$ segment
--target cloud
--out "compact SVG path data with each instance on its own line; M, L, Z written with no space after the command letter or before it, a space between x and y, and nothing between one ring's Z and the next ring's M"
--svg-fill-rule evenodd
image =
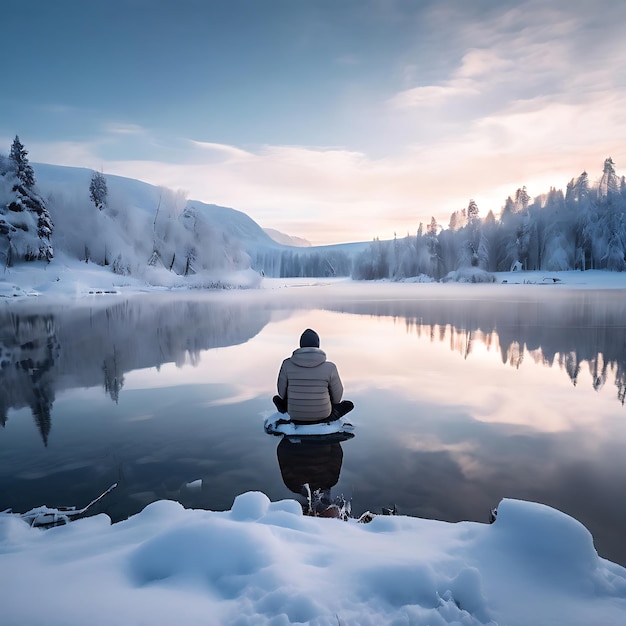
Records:
M206 152L214 152L219 157L224 157L230 160L238 161L247 160L254 156L250 153L237 147L217 143L196 141L194 140L189 140L192 146Z
M100 170L103 160L97 154L99 145L97 141L85 142L56 141L50 142L34 141L36 142L29 142L29 156L33 161L53 164L87 168Z
M621 27L616 27L626 16L626 9L616 7L614 3L606 2L594 7L580 2L557 4L533 0L502 4L486 13L454 11L445 2L428 17L440 29L444 29L440 35L450 41L450 48L442 53L450 71L435 82L406 86L388 100L392 106L411 107L440 106L444 100L454 98L467 100L479 94L481 98L468 103L467 119L474 119L517 101L542 97L556 100L577 100L581 93L618 88L626 78L626 68L622 62L626 49ZM404 73L419 81L419 73L414 70L419 60L409 58L405 65L411 70Z
M54 115L69 115L77 113L77 108L66 104L56 103L43 103L32 106L33 108L40 111L44 113L50 113Z
M502 57L497 51L484 49L473 48L467 51L462 59L461 64L456 73L459 79L486 79L497 72L502 72L511 70L515 65L513 60Z
M116 135L139 135L144 134L148 131L142 127L136 124L128 124L118 123L113 122L105 125L104 132Z
M626 163L626 125L624 100L614 97L608 101L601 93L578 103L562 103L540 98L514 103L494 113L470 122L463 133L426 143L413 144L389 156L374 158L365 152L334 147L267 145L251 150L223 144L194 141L178 141L175 149L168 150L166 140L148 135L135 140L164 144L172 159L102 159L101 152L106 139L88 144L66 142L28 146L36 160L98 169L187 192L189 198L229 206L244 211L261 224L320 243L388 238L416 231L420 222L428 222L433 214L440 223L447 224L451 212L467 206L470 197L477 201L483 216L490 210L498 213L506 197L525 184L532 196L547 191L552 185L563 188L569 179L587 169L592 177L607 155L612 155L617 164Z
M610 153L620 162L626 155L623 145L626 138L626 68L622 61L626 52L621 27L626 10L606 1L597 7L579 2L558 4L529 0L525 2L504 3L484 14L468 13L441 2L428 17L437 27L439 36L450 42L447 58L449 71L435 82L406 87L388 99L390 126L396 122L396 132L407 131L415 158L421 161L419 180L431 187L446 184L439 172L445 172L449 181L447 187L451 201L464 189L496 211L505 197L524 183L537 195L552 186L564 186L567 180L587 168L592 173ZM419 58L407 58L403 79L419 80ZM441 193L436 206L443 206Z
M187 191L191 198L242 209L261 224L320 243L393 236L415 231L420 222L428 222L432 214L445 225L451 212L466 206L470 197L476 199L483 215L490 209L498 212L506 197L525 184L532 196L564 184L585 169L599 175L604 157L611 155L619 168L626 165L626 42L622 35L626 6L609 1L554 3L537 0L485 4L480 13L473 4L441 1L419 14L421 33L430 34L412 49L381 60L395 69L395 90L377 83L367 97L366 87L353 88L352 119L358 139L343 146L221 143L164 135L138 125L118 122L102 125L102 134L88 143L68 142L27 145L33 160L86 167ZM334 56L336 64L351 64L357 56ZM326 123L322 115L308 121L313 129Z
M459 66L452 74L450 79L434 85L423 85L403 90L394 95L389 101L392 108L439 107L446 101L454 99L480 95L497 73L504 73L509 71L515 66L511 59L503 58L497 51L474 48L467 51L462 57ZM405 81L416 75L415 65L410 64L402 70Z
M390 105L394 108L399 108L436 107L441 106L445 101L460 97L475 95L479 93L477 88L470 81L448 81L447 83L436 85L431 85L413 88L400 92L390 99Z

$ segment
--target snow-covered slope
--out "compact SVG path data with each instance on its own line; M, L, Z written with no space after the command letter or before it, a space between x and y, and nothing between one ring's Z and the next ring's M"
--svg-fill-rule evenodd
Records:
M184 193L117 176L106 175L106 200L99 211L90 196L90 185L94 171L46 164L36 164L34 168L39 192L46 198L54 226L52 240L56 254L109 267L118 275L144 277L149 268L162 268L174 275L188 277L206 273L241 271L250 268L251 253L259 246L268 247L277 246L252 219L240 211L188 200Z
M264 228L265 232L276 242L284 245L296 247L310 247L311 243L306 239L289 235L275 229L269 228Z
M109 192L114 202L123 201L135 210L145 212L153 217L163 200L164 196L175 199L174 211L180 215L187 207L195 207L208 221L212 226L224 232L232 238L244 241L257 242L270 245L275 243L254 220L244 213L234 209L187 199L183 193L151 185L138 180L106 174L106 180ZM89 186L93 171L85 168L77 168L47 164L33 164L39 188L44 195L66 195L71 194L89 204Z
M199 201L188 200L187 206L194 207L207 219L208 223L217 225L220 229L230 237L244 243L248 247L252 244L260 244L272 247L277 243L251 218L244 212L230 208L212 204L206 204Z
M90 181L94 171L86 168L70 167L51 164L33 163L37 184L43 195L55 197L60 196L67 196L84 201L86 206L90 205L89 192ZM124 199L128 205L152 214L156 209L162 189L138 180L113 175L105 174L109 193L115 199Z
M179 276L191 275L204 271L222 272L250 268L265 276L345 276L350 274L353 257L368 244L346 244L338 246L302 247L304 241L282 234L283 243L277 241L244 212L187 198L183 193L118 176L105 175L108 192L106 207L100 212L88 195L93 170L36 163L34 167L38 189L47 200L54 225L53 242L57 254L102 265L115 265L114 271L131 276L141 276L145 271L146 264L161 267Z

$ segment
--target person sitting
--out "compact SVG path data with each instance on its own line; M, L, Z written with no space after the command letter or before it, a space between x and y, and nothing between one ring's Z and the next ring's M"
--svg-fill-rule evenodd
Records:
M342 401L343 387L337 368L334 363L327 361L325 352L319 348L320 338L313 329L305 329L300 338L300 347L293 352L291 357L284 360L279 371L277 383L278 395L273 398L274 404L280 413L288 413L294 424L311 424L335 421L353 409L355 404L346 400Z

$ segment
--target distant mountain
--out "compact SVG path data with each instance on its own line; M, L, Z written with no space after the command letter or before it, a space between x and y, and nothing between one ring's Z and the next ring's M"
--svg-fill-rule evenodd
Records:
M288 235L277 230L270 228L265 228L264 231L275 241L283 245L295 247L311 247L311 243L307 240L303 238Z

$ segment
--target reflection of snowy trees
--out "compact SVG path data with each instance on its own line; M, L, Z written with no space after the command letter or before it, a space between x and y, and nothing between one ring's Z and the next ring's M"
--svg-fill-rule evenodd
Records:
M117 353L115 345L113 345L112 353L110 353L105 356L102 368L104 376L104 388L114 402L118 403L119 399L119 395L124 383L124 373L120 369L117 357Z
M51 413L55 395L55 371L59 364L60 348L57 338L53 315L30 315L22 316L8 314L2 320L0 339L0 406L2 410L2 425L6 424L6 415L8 408L27 406L31 408L32 414L45 445L46 446L51 428ZM18 405L13 400L19 396Z
M0 312L0 425L5 425L9 408L30 407L43 440L46 445L52 424L52 408L56 392L68 388L102 386L114 402L118 402L126 373L139 368L157 367L165 363L198 363L200 351L241 343L253 336L269 321L269 309L256 305L252 316L250 306L242 302L232 303L210 298L199 301L174 301L167 299L144 297L116 303L112 306L78 307L39 314L36 306L21 310L18 306L12 306L10 311Z
M506 199L498 220L491 211L481 220L476 203L471 199L467 208L452 213L448 228L442 229L433 218L426 228L421 225L416 235L393 241L375 241L355 259L352 276L358 279L404 279L422 274L438 279L455 270L472 267L490 271L509 271L515 266L528 270L557 271L575 269L601 269L620 271L626 270L626 179L616 175L613 161L609 157L605 162L602 176L595 186L591 185L586 171L569 182L565 193L554 188L532 200L524 188L518 189L513 196Z
M0 424L5 425L9 409L30 407L43 441L47 442L51 427L52 406L57 393L68 388L100 386L116 403L122 393L125 373L137 369L159 367L165 363L198 364L202 350L243 343L260 331L268 322L275 307L303 307L302 297L277 303L272 300L222 298L215 293L215 297L172 301L170 297L146 296L91 307L81 306L50 311L49 305L29 304L15 304L0 313ZM618 400L623 404L626 397L626 304L620 292L604 293L600 299L594 292L559 293L557 298L538 299L516 292L516 298L503 302L477 298L470 301L417 299L388 301L376 298L332 303L312 302L305 304L355 314L393 317L404 320L407 331L444 343L470 362L477 342L500 350L502 362L520 368L528 358L549 366L558 365L576 386L584 369L589 371L593 387L598 391L612 378L616 383Z
M502 362L516 368L522 367L525 357L550 367L556 364L564 371L575 386L584 367L588 369L594 389L600 390L610 377L614 378L618 399L623 406L626 398L626 329L623 322L626 317L626 304L621 293L606 294L599 298L593 293L559 294L558 299L534 299L530 297L516 297L514 301L472 300L470 307L467 301L451 300L357 301L333 305L332 309L357 314L404 318L406 331L448 344L450 348L469 360L474 345L478 342L492 348L499 346Z

